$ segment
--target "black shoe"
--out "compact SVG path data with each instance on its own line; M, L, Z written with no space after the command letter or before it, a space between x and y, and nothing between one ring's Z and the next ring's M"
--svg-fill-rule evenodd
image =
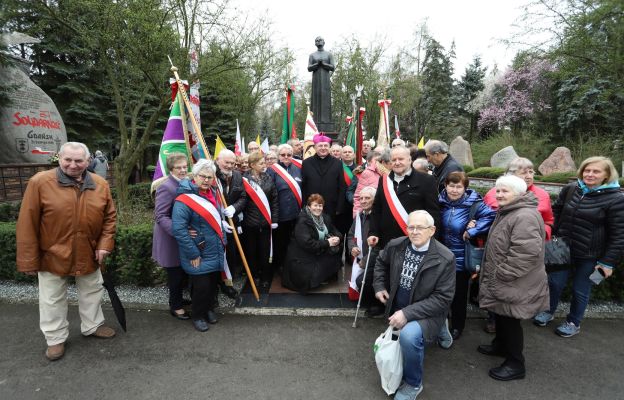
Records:
M457 329L452 329L451 331L451 335L454 341L455 340L457 340L461 335L462 333L463 332Z
M480 345L477 347L477 351L482 354L490 356L493 356L506 357L505 353L499 349L491 345Z
M518 379L525 379L525 367L514 367L504 364L500 366L493 368L489 370L489 376L494 379L502 381L508 381Z
M170 310L170 314L176 318L180 320L186 320L190 319L190 316L185 312L181 314L176 313L174 310Z
M192 305L192 301L188 299L183 299L182 301L182 305L185 306L187 306Z
M270 288L271 284L271 282L267 280L263 280L260 282L260 286L262 289L266 289Z
M228 297L232 299L236 299L238 295L238 292L231 286L225 286L221 288L222 292Z
M208 311L206 317L208 323L212 324L216 324L218 321L217 314L213 311Z
M205 332L209 330L209 326L205 320L203 319L196 319L198 320L193 320L193 324L195 328L196 329L201 332Z

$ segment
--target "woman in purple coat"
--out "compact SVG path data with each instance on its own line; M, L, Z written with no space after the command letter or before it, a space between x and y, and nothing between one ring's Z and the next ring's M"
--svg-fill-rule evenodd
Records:
M183 289L187 276L180 264L178 244L172 233L172 210L180 180L186 177L188 169L188 163L186 155L182 153L172 153L167 156L166 166L170 173L156 190L155 203L155 221L153 234L152 257L157 263L167 271L169 294L169 305L171 315L181 320L186 320L190 318L183 308Z

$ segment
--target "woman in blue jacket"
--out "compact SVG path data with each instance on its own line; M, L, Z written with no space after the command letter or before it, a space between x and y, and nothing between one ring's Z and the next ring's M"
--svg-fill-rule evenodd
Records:
M459 338L465 326L468 290L470 274L465 268L465 241L487 234L496 214L493 210L484 203L478 192L468 188L469 180L464 172L453 172L446 176L445 188L439 196L441 215L441 227L440 237L442 242L452 251L456 258L456 287L455 294L451 307L451 336L455 339ZM477 202L474 218L470 220L470 209Z
M193 168L193 180L182 180L178 189L178 195L172 210L173 235L178 242L181 265L190 278L192 287L192 311L191 318L196 329L202 332L209 330L209 323L216 323L217 319L214 310L214 300L221 271L224 269L224 248L226 233L230 232L229 226L223 223L221 206L213 183L215 179L216 167L212 161L200 159ZM191 231L197 232L192 236Z

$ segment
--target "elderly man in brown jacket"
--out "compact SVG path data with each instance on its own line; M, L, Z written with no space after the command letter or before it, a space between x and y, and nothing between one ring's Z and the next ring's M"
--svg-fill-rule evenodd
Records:
M69 335L67 316L67 276L74 276L77 288L82 335L103 338L112 338L116 331L105 325L101 305L104 290L102 286L103 279L99 267L114 247L116 212L108 183L102 178L87 171L89 152L84 144L76 142L67 142L59 150L59 168L39 173L30 179L23 199L17 224L17 270L30 275L38 274L39 290L40 327L47 341L46 357L52 361L60 359L64 354L64 345Z

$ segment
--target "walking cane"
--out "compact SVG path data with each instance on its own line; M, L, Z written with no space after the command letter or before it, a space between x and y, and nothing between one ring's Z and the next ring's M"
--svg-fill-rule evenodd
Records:
M363 295L365 282L366 278L366 275L369 264L370 257L373 250L373 248L369 246L369 251L366 260L363 279L362 280L362 285L360 291L359 297L356 310L355 318L352 325L352 329L357 327L357 319L362 299Z

